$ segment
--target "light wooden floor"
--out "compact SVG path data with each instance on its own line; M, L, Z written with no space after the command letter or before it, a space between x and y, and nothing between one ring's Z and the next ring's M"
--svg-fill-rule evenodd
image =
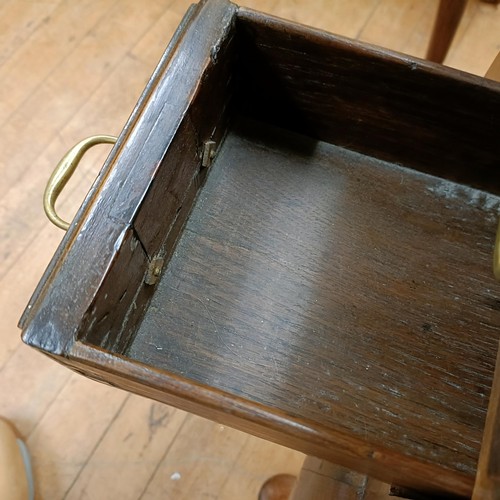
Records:
M190 0L1 0L0 11L0 414L14 421L30 447L33 457L39 498L50 500L62 498L115 499L255 499L261 483L275 472L297 473L304 456L166 406L92 382L67 370L20 343L16 323L30 295L63 234L46 220L40 203L45 181L61 155L80 138L96 133L118 134ZM423 57L438 0L243 0L242 4L324 29ZM483 74L500 48L500 9L471 0L446 63L472 73ZM89 154L63 196L61 210L69 219L83 197L108 150L104 147Z

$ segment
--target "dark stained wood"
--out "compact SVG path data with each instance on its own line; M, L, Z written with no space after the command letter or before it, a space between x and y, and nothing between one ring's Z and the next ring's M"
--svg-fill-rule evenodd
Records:
M144 271L148 266L149 261L140 242L133 229L126 229L123 234L113 263L103 280L99 293L82 318L80 326L76 336L84 341L93 342L108 348L117 345L124 345L129 336L128 332L136 326L142 318L148 302L152 295L152 287L142 286L144 279ZM129 307L133 301L136 307Z
M196 97L207 71L216 67L216 54L223 50L236 8L224 0L215 0L209 3L203 2L189 10L184 21L161 60L102 172L71 227L33 296L20 322L24 330L23 338L25 342L56 354L64 354L78 337L100 339L108 346L119 340L119 345L126 345L136 322L128 323L127 332L119 328L106 335L97 327L126 322L131 318L138 320L136 299L149 299L149 292L129 291L126 302L119 309L106 302L106 284L110 284L113 278L105 279L111 267L127 265L128 252L119 252L126 239L124 235L133 230L140 241L139 232L149 235L142 224L133 224L146 195L170 146L178 134L185 147L183 161L177 155L172 170L181 162L188 162L192 171L189 179L196 177L201 164L199 147L192 151L193 141L198 147L199 133L186 116ZM142 268L132 271L138 277L146 275L148 262L153 256L146 239L142 246L146 256ZM178 219L178 206L175 202L170 207L174 212L168 216L162 211L163 227L167 228ZM166 177L183 182L187 176L177 173L170 176ZM82 321L85 327L97 325L96 333L82 331ZM160 189L175 193L175 188L171 185ZM193 130L189 140L184 133L190 126ZM189 207L187 203L183 210L188 214ZM211 123L203 123L204 131ZM149 227L156 227L157 219ZM106 316L104 324L98 321ZM139 304L141 310L147 304ZM213 117L220 118L220 112ZM126 259L121 263L120 256Z
M440 0L437 14L426 58L435 62L442 63L452 42L468 0Z
M241 37L242 109L250 115L331 143L499 194L500 180L498 165L500 146L497 132L500 128L500 84L467 74L456 72L435 64L287 22L242 8L237 15Z
M19 322L19 327L24 329L38 310L38 306L53 276L57 273L61 263L72 244L72 240L77 236L80 230L81 222L97 199L104 182L115 164L127 137L137 122L147 103L151 98L162 74L165 70L178 44L197 9L193 4L188 10L176 31L155 71L147 85L129 119L125 125L116 143L89 192L76 214L74 219L36 288Z
M374 450L386 448L417 461L429 461L448 469L440 474L464 474L473 480L494 363L493 355L500 332L497 299L500 289L491 274L491 257L499 198L325 144L270 129L260 123L241 133L231 133L226 140L127 356L186 378L286 412L291 420L331 429L370 444Z
M222 36L220 40L215 39L204 68L193 68L198 71L202 71L193 97L179 131L169 147L157 170L157 177L147 194L135 218L134 226L149 256L167 252L174 246L175 238L165 246L165 240L171 238L170 232L172 223L176 218L181 208L188 214L194 198L205 177L206 169L201 167L201 160L204 142L211 140L219 146L227 130L235 84L233 74L235 51L234 33L229 28L234 10L230 8L220 28ZM196 39L190 42L195 46L206 43L203 33L198 33ZM190 188L192 193L185 199ZM181 80L184 71L181 71L179 76ZM175 86L176 81L169 84ZM191 183L195 184L191 190Z
M312 456L327 456L327 459L335 463L340 461L352 468L367 470L388 482L394 477L394 470L407 477L405 482L418 487L428 483L429 479L438 484L441 491L452 491L466 496L470 490L470 482L465 476L444 474L433 464L413 462L410 466L406 461L400 462L400 456L388 450L380 450L376 452L367 444L359 444L348 436L323 428L314 428L305 421L299 424L291 422L289 416L277 408L265 407L253 401L224 393L212 388L141 363L76 341L66 358L54 358L90 378L114 386L175 406L277 443L286 443L291 448L304 449ZM354 444L357 449L357 456L353 456L350 452Z
M124 351L133 337L152 296L156 288L145 283L145 275L152 260L158 258L168 259L175 245L175 241L188 215L197 192L201 186L205 175L204 169L200 169L199 149L195 129L188 115L186 115L161 163L155 178L155 183L148 191L130 230L134 238L132 242L126 241L120 242L115 260L100 287L99 291L81 323L76 338L89 343L117 351ZM143 256L143 262L130 262L130 252L139 253ZM149 214L149 219L145 220L144 213L147 209Z
M395 484L432 492L471 494L494 363L493 355L499 335L500 289L490 270L500 191L498 127L500 111L500 85L275 19L217 0L192 6L21 319L24 341L88 376L182 408ZM155 286L143 281L154 258L165 258L164 275ZM206 140L216 141L219 155L208 171L200 165Z
M155 288L144 283L144 271L150 261L161 257L166 263L170 259L178 236L189 214L196 196L204 181L207 170L201 166L204 143L210 140L220 143L226 131L231 107L234 83L232 76L235 49L232 34L226 30L234 11L231 7L222 23L222 37L214 42L199 82L204 84L197 87L192 101L173 139L154 173L154 179L134 217L133 228L142 249L147 254L148 262L140 266L132 266L119 254L100 291L82 323L78 337L83 341L119 352L125 351L132 339ZM113 301L109 300L109 295L116 295L118 289L123 289L118 296L123 299L125 292L133 294L133 299L122 300L123 308L116 308ZM109 321L92 324L95 317L106 317L117 323L110 328ZM159 144L165 141L157 124L159 139ZM145 161L152 165L149 148ZM175 80L169 83L175 88L177 84ZM135 168L143 168L139 160ZM121 280L129 281L119 287ZM199 40L189 42L197 46ZM135 279L130 275L135 271ZM168 98L160 95L159 99Z

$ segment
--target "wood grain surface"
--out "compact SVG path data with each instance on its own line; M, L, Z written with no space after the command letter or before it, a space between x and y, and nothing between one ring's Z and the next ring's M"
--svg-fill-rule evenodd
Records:
M102 283L110 273L112 278L123 258L129 266L130 231L141 245L134 245L134 256L143 252L140 266L130 272L144 275L148 260L153 258L155 249L150 247L148 240L140 241L140 234L150 235L135 220L149 188L161 168L169 181L170 197L164 208L167 212L166 221L160 225L166 233L175 220L189 185L198 172L200 164L198 129L190 130L188 134L181 133L191 125L185 123L184 118L193 103L198 88L214 58L212 49L222 46L231 28L232 18L236 8L226 0L199 3L188 11L175 36L171 41L115 145L33 295L20 321L25 341L55 354L62 354L68 350L77 337L87 338L88 332L82 331L82 324L98 325L105 317L104 326L118 323L110 311L117 311L114 303L106 302L106 292L98 294ZM160 166L179 129L188 158L182 168L175 169L177 164ZM136 308L135 296L139 292L135 289L128 293L124 306L120 307L119 321L125 324ZM118 326L113 335L119 341L125 336ZM163 220L154 217L151 227ZM104 301L106 310L99 308L100 301ZM132 321L128 328L133 331L136 321ZM131 279L139 286L142 280ZM115 298L123 297L123 290Z
M186 414L92 381L72 373L21 343L15 324L63 235L46 220L40 204L45 181L64 152L83 137L96 133L119 133L191 0L101 0L24 2L6 0L0 3L0 128L0 194L0 238L3 246L0 255L0 413L14 422L30 446L34 465L38 499L80 498L84 494L93 498L186 498L253 499L266 478L278 472L297 473L303 455L230 429L196 418L185 419ZM437 0L296 0L241 0L242 5L420 57L425 54L438 4ZM500 10L470 0L445 64L482 76L498 51ZM59 201L59 209L68 219L73 216L110 150L104 147L89 152ZM224 459L227 449L235 450L230 465Z
M497 339L494 296L490 291L489 258L498 200L492 195L439 181L428 186L413 180L411 172L399 169L390 176L372 160L340 155L338 148L314 141L318 138L381 158L496 190L499 176L493 166L496 148L491 138L500 101L499 85L243 9L222 0L212 0L190 9L159 65L22 318L23 340L93 378L167 402L294 448L401 485L424 490L467 494L471 491L492 367L487 354ZM247 178L219 177L216 197L204 203L204 188L184 232L180 232L204 177L202 146L207 139L221 141L233 110L259 117L263 122L242 128L246 141L222 143L221 164L242 166ZM194 275L193 288L184 291L165 277L156 294L144 278L156 257L166 258L166 277L183 269L180 280L187 286ZM176 300L176 295L196 296L196 291L218 300L217 315ZM165 347L154 335L174 331L183 341L192 337L185 321L202 337L185 346L174 343ZM160 383L134 374L137 361L151 366ZM147 345L160 353L166 348L178 364L164 364L162 358L142 354ZM178 379L192 386L193 398L185 402L173 387ZM308 134L309 138L267 130L266 121ZM239 398L241 411L227 420L224 416L234 405L230 398ZM204 392L219 402L220 409L204 408ZM324 435L321 450L307 438L308 433ZM189 262L188 255L206 262L207 274ZM231 246L252 252L246 256L230 253ZM221 354L226 348L249 365ZM211 215L197 224L197 209ZM102 349L115 353L102 364ZM224 246L222 251L206 243L214 239ZM485 336L482 343L471 342L473 334ZM209 289L217 275L220 290ZM458 134L465 133L469 139L457 143ZM474 170L467 162L477 152ZM459 267L464 273L463 280L455 280ZM437 388L422 395L422 386ZM270 342L278 342L278 354L273 351ZM205 366L198 358L214 361ZM260 318L259 326L247 318Z
M285 412L292 420L329 428L386 450L473 478L475 470L499 334L496 296L500 291L491 274L490 265L499 199L495 196L381 162L329 145L270 129L259 123L229 134L132 345L128 355L153 366Z
M500 127L500 101L499 84L461 73L451 80L449 70L440 66L368 45L355 45L346 39L260 14L246 9L238 11L238 27L241 32L241 109L252 116L301 133L382 159L412 167L492 192L500 194L500 178L497 167L500 148L497 131Z

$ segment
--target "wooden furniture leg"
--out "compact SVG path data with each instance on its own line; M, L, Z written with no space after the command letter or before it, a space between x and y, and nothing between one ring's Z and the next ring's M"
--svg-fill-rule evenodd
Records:
M280 475L270 478L263 486L259 495L259 500L384 500L388 499L397 500L398 496L390 496L390 485L348 469L314 457L306 457L297 481L290 480L290 475Z
M461 18L464 12L467 0L440 0L437 16L435 22L431 39L426 58L435 62L442 63L448 51Z
M426 58L435 62L442 63L447 54L460 21L464 12L467 0L440 0L437 16L434 24L433 31ZM500 0L482 0L483 2L498 5Z
M288 474L278 474L268 479L263 485L258 496L258 500L289 500L297 480L295 476Z
M386 484L353 471L313 457L306 457L296 485L289 500L356 500L360 499L369 500L389 499L390 485Z

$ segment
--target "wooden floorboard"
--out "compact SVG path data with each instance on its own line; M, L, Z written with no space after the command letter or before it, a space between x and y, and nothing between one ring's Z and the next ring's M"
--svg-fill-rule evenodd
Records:
M298 472L302 455L184 413L82 378L21 344L15 323L63 234L45 220L40 202L46 179L62 154L76 141L95 132L118 134L191 0L83 0L76 1L42 0L36 2L5 0L0 7L0 283L0 414L13 420L27 440L33 455L39 499L80 498L183 498L254 499L261 481L277 472ZM421 57L425 52L438 0L243 0L243 5ZM445 63L482 75L500 48L500 9L471 0ZM62 197L59 209L68 219L74 213L106 155L106 146L89 155Z

